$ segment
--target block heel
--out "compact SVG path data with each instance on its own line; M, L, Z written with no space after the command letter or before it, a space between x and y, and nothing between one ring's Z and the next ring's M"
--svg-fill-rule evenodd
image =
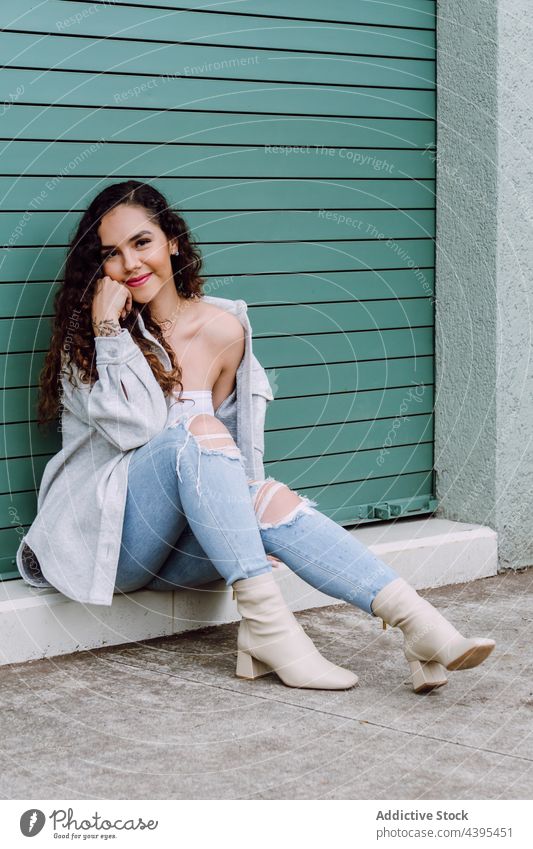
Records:
M332 663L322 656L300 625L286 604L272 571L234 582L233 588L238 610L242 617L237 638L237 657L236 676L250 680L275 672L280 680L288 687L334 690L350 689L359 681L355 674Z
M411 674L411 679L415 693L426 692L446 684L448 680L443 666L436 662L421 662L417 660L410 660L409 663Z
M238 650L237 658L236 675L238 677L252 680L270 673L272 670L265 664L246 652Z

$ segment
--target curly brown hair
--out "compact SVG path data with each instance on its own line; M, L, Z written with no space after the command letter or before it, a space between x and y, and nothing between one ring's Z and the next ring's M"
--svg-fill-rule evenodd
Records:
M94 198L82 216L69 247L65 264L64 280L55 297L51 342L39 379L38 424L41 428L57 417L60 406L60 374L64 373L75 386L73 362L77 368L79 379L84 383L93 383L99 378L95 364L95 347L92 320L92 306L97 280L103 276L100 238L97 231L103 216L116 206L123 204L142 207L163 231L168 239L179 238L179 255L170 255L174 281L180 297L194 298L201 294L204 281L200 276L202 260L183 218L169 206L167 199L150 184L129 180L108 186ZM143 304L143 318L146 328L163 344L172 364L172 370L167 371L140 330L137 320L139 305L133 302L131 311L122 322L144 354L156 379L167 396L178 384L183 391L182 371L170 346L163 335L161 325L151 316L149 304Z

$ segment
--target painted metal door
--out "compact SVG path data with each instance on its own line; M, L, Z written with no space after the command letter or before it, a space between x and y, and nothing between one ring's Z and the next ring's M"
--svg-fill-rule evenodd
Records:
M107 184L132 177L154 182L183 212L205 256L206 294L246 299L254 331L254 350L269 374L275 397L267 410L265 471L318 501L321 510L343 524L433 510L433 346L435 162L435 3L431 0L402 3L335 0L326 6L317 0L246 0L224 3L159 1L155 7L132 0L127 3L17 0L0 8L2 34L0 175L1 221L0 310L3 428L0 493L0 567L4 577L17 577L14 555L21 534L33 519L39 482L46 462L61 445L58 432L44 439L35 423L38 377L49 339L51 307L68 241L80 213L95 193Z

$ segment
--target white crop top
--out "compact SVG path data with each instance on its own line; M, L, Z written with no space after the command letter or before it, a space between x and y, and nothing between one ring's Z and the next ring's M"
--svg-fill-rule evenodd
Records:
M198 390L184 390L182 399L178 401L179 389L175 389L170 400L170 406L168 412L166 428L173 424L184 415L191 415L199 413L206 413L214 415L214 411L212 399L212 391L204 389Z

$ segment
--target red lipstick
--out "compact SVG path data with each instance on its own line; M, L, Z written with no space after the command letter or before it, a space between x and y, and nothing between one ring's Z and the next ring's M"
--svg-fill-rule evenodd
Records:
M130 280L126 281L126 285L136 287L144 284L148 279L151 275L151 272L143 276L135 278L131 278Z

